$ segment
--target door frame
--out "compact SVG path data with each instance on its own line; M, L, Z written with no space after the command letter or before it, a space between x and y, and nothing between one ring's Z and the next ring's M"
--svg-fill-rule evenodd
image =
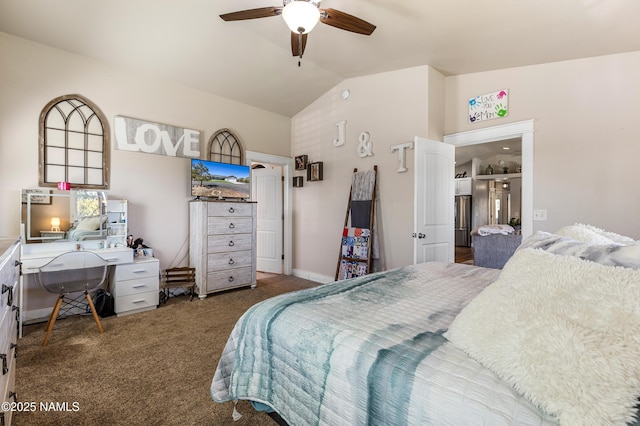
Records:
M534 158L533 154L534 142L534 120L532 119L492 127L457 133L444 136L444 142L458 146L465 146L498 141L516 138L521 138L522 150L522 197L521 226L522 238L524 239L533 234L533 175Z
M283 251L284 255L283 272L286 275L292 275L292 182L293 158L273 155L251 151L245 151L245 164L250 164L254 162L278 165L282 166L283 172L283 213L284 217L283 230Z

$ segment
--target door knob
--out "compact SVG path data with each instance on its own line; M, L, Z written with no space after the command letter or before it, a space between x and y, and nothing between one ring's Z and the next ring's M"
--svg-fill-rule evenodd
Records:
M422 239L426 237L426 235L422 233L419 233L418 236L419 239Z

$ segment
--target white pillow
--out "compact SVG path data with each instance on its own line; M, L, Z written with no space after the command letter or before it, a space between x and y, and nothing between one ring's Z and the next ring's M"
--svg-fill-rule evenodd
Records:
M640 389L640 311L640 271L626 268L605 266L570 256L555 255L541 250L524 249L517 251L504 267L497 281L485 289L460 312L444 336L455 345L503 379L541 408L556 417L561 425L623 425L633 420L637 410L636 404Z
M82 219L81 219L76 227L77 230L88 231L98 230L100 225L100 217L95 216L97 217L90 217Z
M587 224L575 223L574 226L581 227L585 228L594 232L617 243L624 244L632 244L638 242L631 238L632 237L625 236L615 233Z
M638 243L634 239L615 233L606 231L591 225L576 223L574 225L562 227L554 234L572 238L576 240L591 244L620 244L624 245Z
M565 226L556 231L555 234L558 235L571 238L575 240L590 244L600 244L598 245L617 244L612 240L590 228L574 224L575 225Z

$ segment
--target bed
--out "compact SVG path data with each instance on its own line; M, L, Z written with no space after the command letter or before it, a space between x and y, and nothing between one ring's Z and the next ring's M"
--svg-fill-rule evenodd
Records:
M66 232L66 239L70 241L82 241L104 239L106 235L105 223L107 218L104 216L89 216L81 219Z
M239 320L229 338L213 378L210 391L214 401L250 400L259 409L276 412L288 425L578 425L626 424L634 422L640 390L640 336L640 271L633 266L640 262L640 246L632 241L611 241L613 246L596 250L590 243L557 234L535 235L517 251L502 271L460 264L428 263L406 267L278 296L253 306Z

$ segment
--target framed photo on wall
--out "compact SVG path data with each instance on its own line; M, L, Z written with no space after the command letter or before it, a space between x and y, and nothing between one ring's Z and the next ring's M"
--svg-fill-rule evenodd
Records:
M22 198L22 204L27 204L27 198L28 198L27 194L30 194L31 202L33 204L47 204L47 205L51 204L51 190L45 189L24 189L21 194Z
M297 177L293 177L293 187L303 187L304 185L304 180L302 176L295 176Z
M307 168L308 162L308 156L306 155L295 156L295 170L304 170Z
M310 163L307 169L307 181L319 181L323 180L323 162Z

